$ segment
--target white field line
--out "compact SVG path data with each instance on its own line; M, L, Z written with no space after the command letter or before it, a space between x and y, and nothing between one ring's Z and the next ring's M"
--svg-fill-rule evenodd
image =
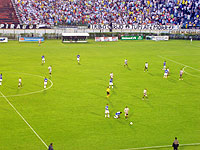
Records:
M33 94L42 92L49 89L53 86L53 82L49 79L47 80L49 80L51 84L48 88L37 91L26 93L22 94L10 95L4 97L13 97L20 96L32 95ZM22 73L20 74L24 74L32 76L40 77L41 78L45 78L43 76L37 75L26 73ZM1 97L2 97L4 96L0 96Z
M186 67L183 68L184 73L185 73L191 76L200 78L200 76L191 74L185 71L185 68L188 68Z
M123 149L119 149L122 150L141 150L150 149L154 149L165 148L172 147L172 145L164 145L162 146L158 146L144 147L133 148ZM180 147L185 146L195 146L200 145L200 143L193 143L189 144L181 144L179 145Z
M179 62L173 60L162 56L158 55L158 57L168 60L177 64L182 65L184 66L192 69L200 72L200 70L192 67Z
M25 119L18 111L12 104L5 96L0 90L0 93L8 103L15 111L21 118L28 126L38 138L44 145L47 149L48 147L47 145L42 139L31 126Z

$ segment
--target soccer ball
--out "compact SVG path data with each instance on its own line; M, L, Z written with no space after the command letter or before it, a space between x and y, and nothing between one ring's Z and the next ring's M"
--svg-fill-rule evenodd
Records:
M133 122L130 122L130 125L133 125Z

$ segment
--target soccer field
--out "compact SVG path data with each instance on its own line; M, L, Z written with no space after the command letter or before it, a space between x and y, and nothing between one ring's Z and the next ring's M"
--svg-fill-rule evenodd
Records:
M200 42L196 41L173 40L167 41L127 41L96 43L90 39L89 44L62 44L60 40L48 40L40 46L36 43L20 43L16 41L11 41L5 44L0 44L0 71L3 75L3 81L0 87L0 150L45 150L48 145L52 142L55 150L133 150L136 148L158 146L172 145L175 136L178 138L180 144L187 144L198 143L199 145L193 146L186 146L180 147L180 150L200 150ZM111 95L107 100L106 95L106 87L108 86L111 72L114 72L114 87L111 91ZM162 70L165 59L170 70L170 76L166 79L163 78L164 71ZM111 118L105 118L104 114L106 104L109 104ZM124 117L124 109L126 105L130 108L128 121ZM146 87L148 91L148 99L142 100L143 91ZM117 119L112 118L117 111L122 111L121 118ZM43 89L44 76L48 78L47 90ZM179 72L181 68L184 68L183 80L179 80ZM23 87L18 89L18 80L20 76L22 79ZM149 63L149 72L144 72L145 61ZM44 53L47 62L43 65L41 63L41 57ZM49 76L48 69L48 65L52 65L52 77ZM80 65L77 64L76 55L80 53ZM124 67L124 61L127 57L129 68ZM159 148L163 150L173 149L167 146L167 148ZM132 121L133 125L128 124Z

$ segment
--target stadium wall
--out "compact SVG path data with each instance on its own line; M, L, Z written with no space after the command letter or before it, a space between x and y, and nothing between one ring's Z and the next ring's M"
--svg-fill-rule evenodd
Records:
M155 35L166 35L170 36L170 39L191 39L191 37L195 40L200 40L200 30L198 29L190 29L162 30L143 30L123 29L113 29L111 33L109 29L100 29L102 30L97 29L79 28L57 28L55 29L0 29L0 37L8 37L9 40L18 40L19 37L43 37L46 39L61 39L62 37L62 33L90 33L90 38L94 39L96 37L101 37L101 36L105 37L109 37L118 36L120 40L121 35L132 36L138 35L142 36Z

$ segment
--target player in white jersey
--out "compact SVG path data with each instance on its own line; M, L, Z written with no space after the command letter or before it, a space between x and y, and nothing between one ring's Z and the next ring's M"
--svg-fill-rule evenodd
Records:
M128 68L128 60L126 58L124 62L124 67L127 66Z
M44 83L44 90L47 86L47 82L48 80L45 76Z
M145 62L145 65L144 72L147 71L148 73L148 62Z
M183 77L182 76L184 72L182 68L180 71L180 75L179 80L183 80Z
M112 72L110 73L110 77L112 80L114 76Z
M2 80L3 82L2 77L2 72L0 75L0 85L2 85Z
M50 76L51 76L52 70L52 66L49 66L48 68Z
M192 37L191 39L191 44L192 42Z
M168 73L167 71L167 77L169 77L170 71L168 67L167 69Z
M110 118L108 106L108 103L105 108L105 117L106 117Z
M125 119L128 119L128 116L129 108L126 106L124 110L125 114Z
M145 97L148 98L147 95L147 89L144 89L143 95L144 94L142 99L143 101Z
M22 87L22 80L20 76L19 79L18 88Z

